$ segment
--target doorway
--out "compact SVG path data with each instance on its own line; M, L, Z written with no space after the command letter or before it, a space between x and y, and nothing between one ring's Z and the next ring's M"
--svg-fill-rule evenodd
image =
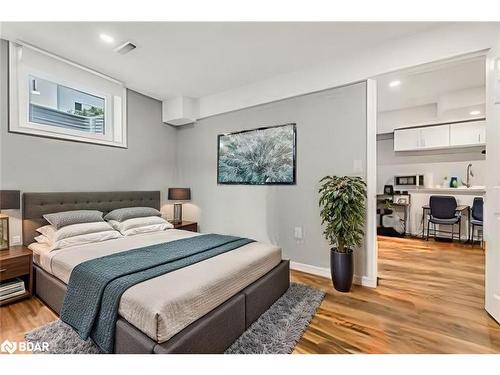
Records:
M482 227L476 224L472 234L472 207L485 196L486 164L486 130L485 55L479 55L450 61L440 62L394 72L377 77L377 233L384 236L404 238L429 238L460 243L475 243L482 239ZM457 207L448 216L430 217L431 201L437 209L448 203Z
M428 284L440 287L444 293L456 283L453 278L464 279L459 273L473 271L477 283L471 284L475 300L484 309L484 261L485 257L482 226L477 226L472 230L472 208L485 197L488 173L486 147L487 98L486 93L486 51L475 54L396 71L376 77L377 93L376 156L376 220L378 239L378 251L377 262L379 283L398 285L423 282L429 274L436 279L424 281ZM430 222L430 209L431 197L437 197L434 201L455 200L456 206L453 217L460 218L450 224ZM420 292L436 295L436 291L421 289ZM450 264L457 266L451 271Z

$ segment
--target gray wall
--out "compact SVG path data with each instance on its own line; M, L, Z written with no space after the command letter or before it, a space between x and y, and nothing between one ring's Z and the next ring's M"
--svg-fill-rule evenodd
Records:
M166 188L175 184L176 148L175 138L176 129L161 122L161 102L129 90L127 99L128 143L127 149L24 135L8 132L7 67L7 43L0 39L0 119L1 123L0 144L0 185L2 189L19 189L23 191L78 191L123 190L161 190L164 203L166 198ZM12 221L13 227L11 237L19 231L19 224L15 217ZM21 213L13 213L16 217Z
M179 127L177 137L178 177L181 185L192 187L192 203L184 208L185 217L199 220L201 229L205 232L222 232L241 235L278 244L283 248L285 256L296 262L322 267L329 267L329 247L322 235L318 204L318 190L320 177L331 174L344 175L365 174L366 154L366 85L363 83L290 99L203 119L194 125ZM288 123L297 123L297 184L293 186L265 186L217 185L216 173L217 159L217 134L273 125ZM303 228L304 238L300 241L294 240L294 229L297 225ZM359 173L354 173L353 163L356 159L361 161L363 170ZM364 275L363 266L358 264L357 275ZM358 258L362 261L363 255L361 250Z

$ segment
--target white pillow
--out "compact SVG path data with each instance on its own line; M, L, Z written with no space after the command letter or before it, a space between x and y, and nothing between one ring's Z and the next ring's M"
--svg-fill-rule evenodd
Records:
M35 242L28 245L28 248L33 251L34 254L39 255L50 252L50 245L49 245L45 243L39 243Z
M156 224L138 227L133 228L119 232L124 236L130 236L143 233L156 232L160 231L164 231L168 229L171 229L171 224L167 222L166 224Z
M47 237L44 235L40 235L36 237L34 237L34 238L37 243L42 244L50 244L51 242L48 237Z
M89 233L81 235L70 237L65 238L47 245L49 245L51 251L61 249L73 246L81 245L89 243L100 242L113 239L122 238L120 232L113 230L108 230L95 233Z
M164 230L173 228L173 225L164 219L160 217L156 216L152 216L148 217L144 217L128 219L124 221L120 222L113 220L108 221L116 231L117 230L125 235L124 232L128 232L130 230L143 227L147 227L157 225L159 229L157 230ZM136 233L146 233L140 231ZM149 229L145 231L150 231Z
M35 238L36 241L40 243L53 243L61 240L67 238L91 233L95 233L112 230L111 225L104 221L100 221L100 222L82 223L65 226L58 229L52 225L46 225L36 230L43 235ZM45 235L45 238L41 237ZM48 242L45 242L47 238Z

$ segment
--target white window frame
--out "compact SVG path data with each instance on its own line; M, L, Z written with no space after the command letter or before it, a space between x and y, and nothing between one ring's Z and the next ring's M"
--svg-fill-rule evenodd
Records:
M51 75L40 72L41 73L31 74L27 77L28 91L28 103L25 105L21 100L21 108L25 106L26 124L25 128L33 129L38 131L49 132L55 136L62 135L68 135L74 137L82 137L102 141L109 141L112 137L112 130L108 132L108 124L112 122L112 109L108 95L94 91L90 89L82 87L75 83L54 79ZM84 133L86 132L61 127L57 127L49 125L30 121L30 103L29 99L30 83L30 77L32 77L45 80L55 84L64 86L99 98L104 100L104 106L105 110L104 119L104 134Z
M102 74L27 44L9 42L9 132L27 134L73 141L127 148L126 103L126 89L122 83ZM104 99L105 114L104 121L104 134L97 134L32 122L29 115L30 103L30 76L48 81ZM100 91L92 87L87 87L78 83L57 77L55 73L50 73L31 68L25 68L23 74L19 73L17 65L18 54L22 53L22 48L29 48L35 51L84 71L122 86L122 95L117 95Z

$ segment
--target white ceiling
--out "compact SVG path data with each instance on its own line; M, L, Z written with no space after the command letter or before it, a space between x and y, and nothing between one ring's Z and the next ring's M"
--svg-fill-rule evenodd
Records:
M163 99L177 95L200 97L239 87L282 74L293 72L310 66L327 64L342 55L360 49L372 48L391 40L431 29L443 25L439 23L342 23L338 22L296 23L201 23L180 23L166 22L152 23L126 22L86 23L81 22L45 23L1 23L0 37L11 40L21 40L121 80L130 88L158 99ZM120 55L113 51L114 47L130 40L139 48L126 55ZM107 44L99 39L99 33L105 33L115 38L115 44Z
M485 85L485 61L484 57L476 57L461 61L457 61L439 64L430 64L377 77L378 93L378 111L388 111L436 103L439 101L439 97L445 94L460 90L480 87ZM401 81L401 85L396 87L390 87L389 83L396 80Z

